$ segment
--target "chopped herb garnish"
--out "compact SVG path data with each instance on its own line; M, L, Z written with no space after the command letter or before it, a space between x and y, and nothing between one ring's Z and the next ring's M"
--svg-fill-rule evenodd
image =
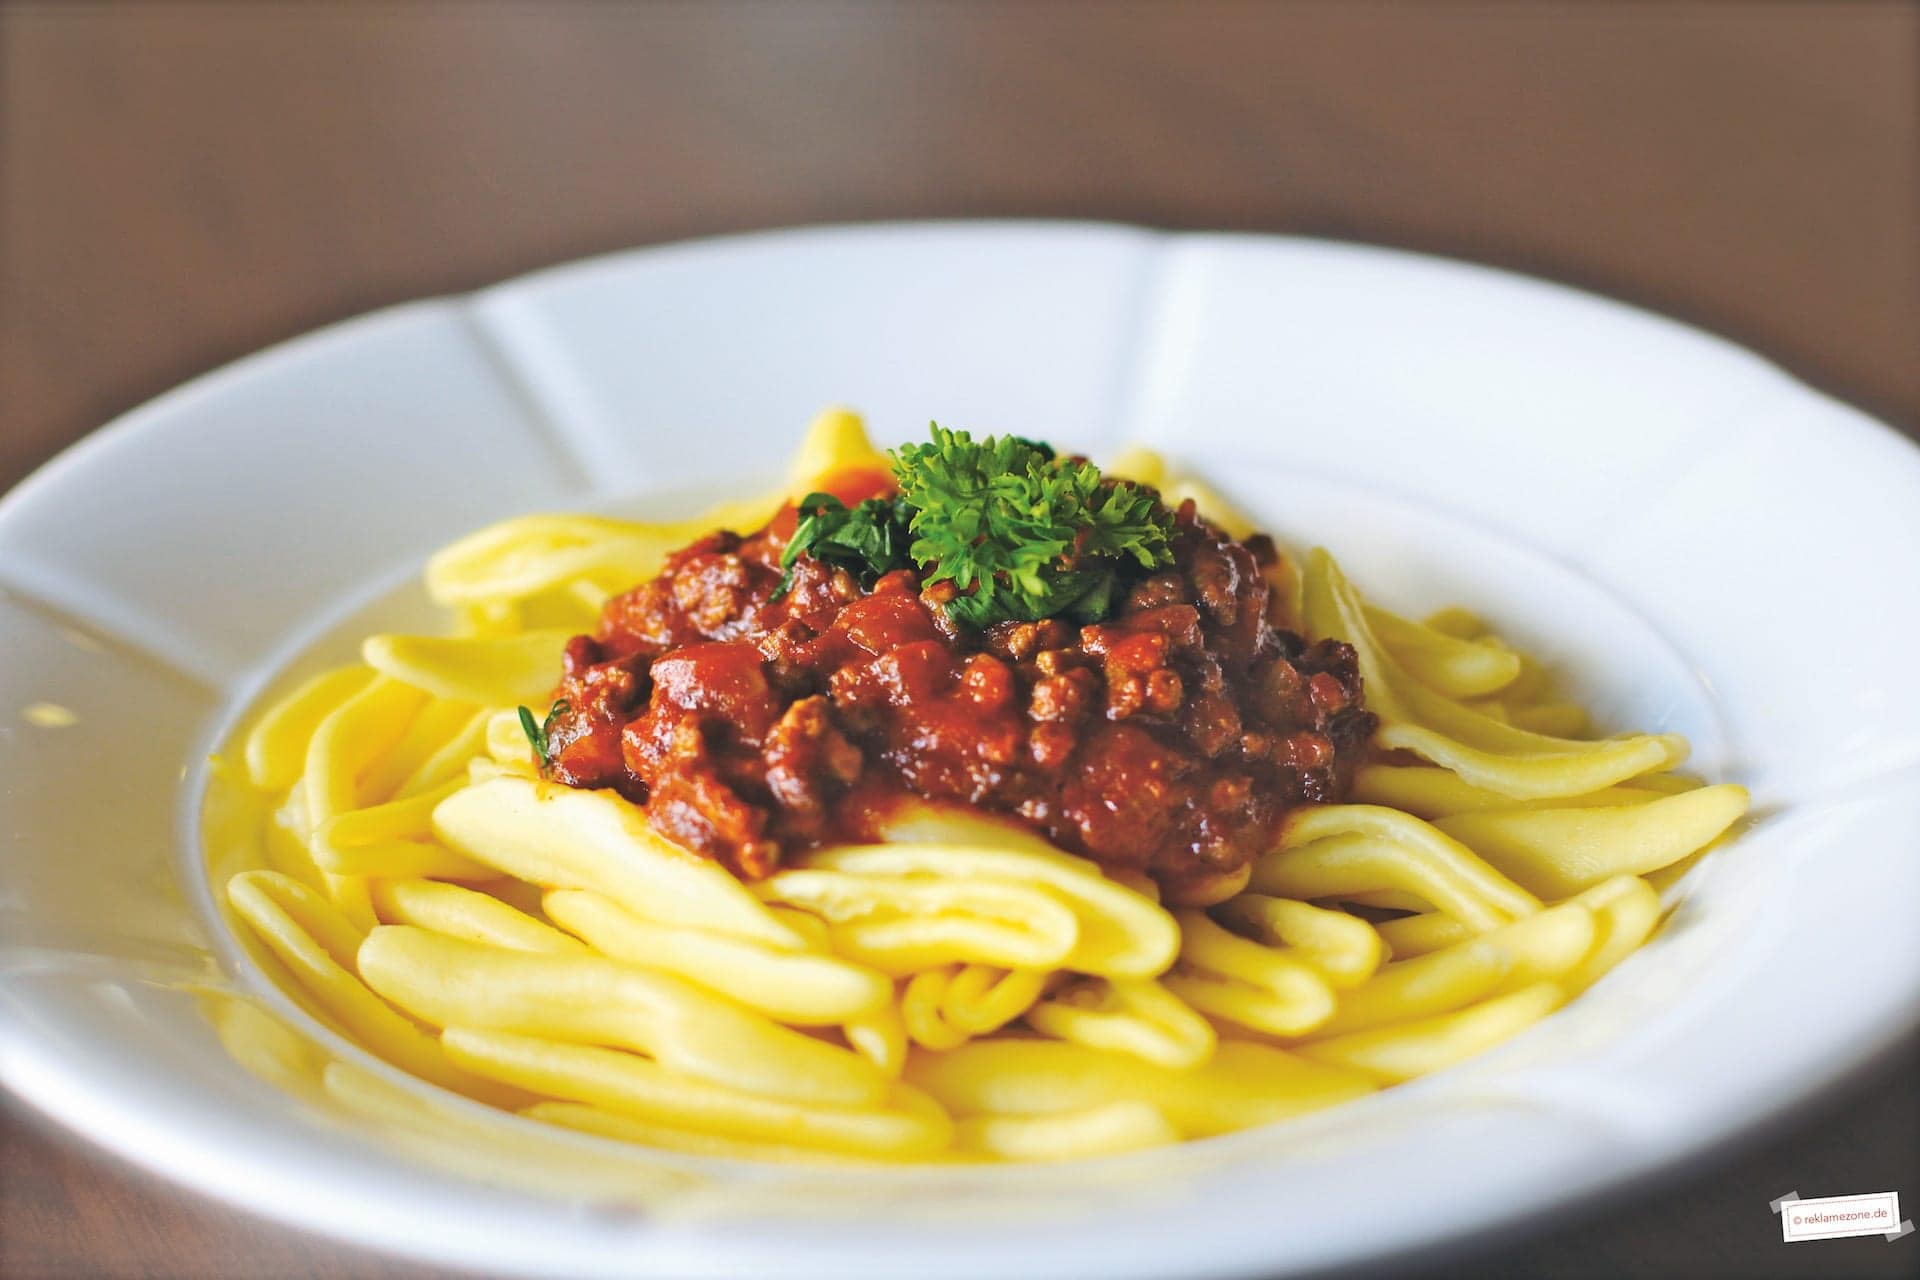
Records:
M832 494L817 492L807 495L798 506L800 517L793 536L782 554L781 563L784 572L771 598L779 599L790 590L795 560L804 552L825 563L848 569L864 588L870 587L882 574L907 566L908 520L911 512L905 510L898 499L869 498L851 509Z
M931 443L900 447L889 455L901 491L894 498L870 498L851 508L830 493L809 493L799 504L796 528L780 559L783 573L771 598L780 599L791 589L794 565L802 553L847 570L866 588L882 575L913 563L930 572L924 583L951 582L958 593L945 607L955 620L977 628L1008 620L1035 620L1064 615L1086 623L1106 618L1123 579L1170 564L1171 513L1147 491L1127 482L1106 480L1090 461L1060 458L1051 446L1013 435L980 439L933 424Z
M550 736L554 719L570 710L569 703L565 699L554 701L543 721L536 721L532 712L524 705L518 706L518 715L521 726L543 770L550 766Z
M930 443L896 448L891 455L901 494L897 502L910 510L911 558L930 573L927 584L949 581L961 592L946 607L957 620L979 628L1007 620L1035 620L1064 615L1089 623L1108 616L1121 577L1171 564L1171 513L1148 492L1130 483L1105 480L1090 461L1058 458L1050 447L1010 435L974 441L968 433L932 425Z

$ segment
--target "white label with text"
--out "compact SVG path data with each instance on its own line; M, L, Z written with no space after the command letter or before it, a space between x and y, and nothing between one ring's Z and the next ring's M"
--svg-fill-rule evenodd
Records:
M1788 1242L1853 1236L1884 1235L1897 1231L1901 1221L1896 1191L1795 1200L1784 1205L1781 1212L1783 1239Z

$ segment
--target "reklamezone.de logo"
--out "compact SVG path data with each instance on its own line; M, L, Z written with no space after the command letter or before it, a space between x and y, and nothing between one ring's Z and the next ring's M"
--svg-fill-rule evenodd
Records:
M1782 1219L1783 1240L1790 1242L1853 1236L1882 1235L1891 1241L1913 1231L1912 1224L1901 1219L1897 1191L1803 1199L1792 1193L1773 1204Z

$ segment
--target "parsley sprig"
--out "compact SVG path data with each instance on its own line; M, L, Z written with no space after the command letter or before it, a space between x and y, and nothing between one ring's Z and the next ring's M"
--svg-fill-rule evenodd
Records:
M1068 616L1085 623L1106 617L1125 578L1171 563L1171 514L1151 494L1129 483L1106 480L1090 461L1061 458L1047 445L1011 435L974 440L969 433L932 425L930 442L900 447L890 454L900 493L892 499L869 499L850 509L830 494L812 493L800 502L797 528L782 557L784 573L774 598L790 589L793 564L802 553L848 569L867 587L880 575L913 562L928 572L925 583L951 582L959 593L945 606L956 621L979 628L1003 621Z
M930 443L904 446L891 452L902 501L913 510L911 557L930 572L928 584L950 580L962 593L947 606L957 620L980 628L1002 620L1038 620L1059 615L1092 622L1107 616L1123 574L1130 569L1152 570L1170 563L1171 514L1148 493L1126 482L1106 481L1090 461L1059 458L1050 447L1015 436L974 438L933 424Z
M869 498L851 509L831 493L809 493L798 505L799 518L794 535L781 555L782 577L771 597L777 601L791 588L794 562L804 552L823 562L848 569L864 587L871 587L879 575L908 566L907 527L911 512L904 509L899 499Z

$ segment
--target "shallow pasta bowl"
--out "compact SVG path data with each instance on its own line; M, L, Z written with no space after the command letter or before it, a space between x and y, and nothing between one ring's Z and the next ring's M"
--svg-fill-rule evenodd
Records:
M308 1228L442 1262L533 1273L788 1274L1273 1274L1435 1245L1640 1178L1787 1109L1910 1028L1920 1007L1920 942L1907 917L1920 889L1920 673L1907 654L1919 621L1920 451L1721 340L1599 299L1495 272L1379 250L1279 238L1163 235L1107 226L976 224L822 229L672 246L565 267L469 297L400 307L296 341L189 384L77 446L0 503L1 912L0 1073L28 1101L114 1150L181 1182ZM1439 1075L1285 1124L1169 1149L1055 1167L917 1168L874 1174L743 1165L635 1150L492 1113L399 1075L309 1019L250 965L213 909L197 830L206 756L260 691L302 665L347 656L362 633L425 625L415 574L428 550L491 519L539 509L697 510L703 499L764 486L810 412L831 401L861 406L881 441L917 435L927 421L1034 433L1100 456L1136 440L1180 457L1294 545L1327 544L1379 600L1410 610L1465 603L1559 666L1607 722L1688 733L1699 769L1751 787L1756 820L1681 882L1664 932L1584 997L1506 1046Z

